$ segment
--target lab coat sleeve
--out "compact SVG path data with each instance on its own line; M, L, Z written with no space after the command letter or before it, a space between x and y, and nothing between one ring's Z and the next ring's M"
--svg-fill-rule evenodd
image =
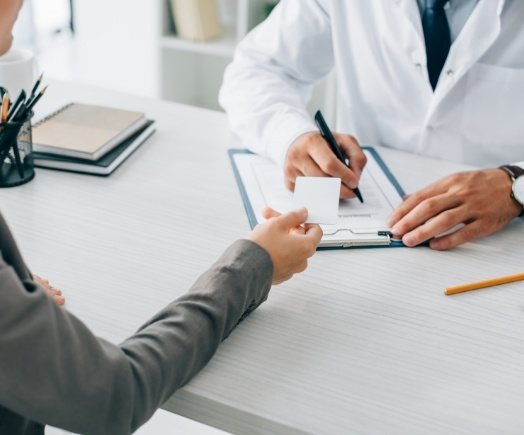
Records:
M220 103L227 112L232 129L250 150L270 158L283 166L288 148L294 140L304 133L316 130L316 126L305 108L315 85L333 69L333 53L328 2L320 0L281 0L267 19L247 35L237 48L233 62L227 67L219 97Z

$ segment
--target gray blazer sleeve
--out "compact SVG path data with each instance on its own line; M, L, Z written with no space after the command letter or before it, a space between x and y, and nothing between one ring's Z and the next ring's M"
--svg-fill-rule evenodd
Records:
M221 341L226 337L244 316L265 300L271 285L273 267L268 253L251 241L241 240L233 244L208 271L201 276L186 294L169 305L150 320L134 335L118 346L95 337L83 323L74 316L58 306L31 279L21 279L13 267L5 261L0 262L0 405L31 420L60 427L75 432L94 434L129 434L146 421L163 402L202 368L213 355Z

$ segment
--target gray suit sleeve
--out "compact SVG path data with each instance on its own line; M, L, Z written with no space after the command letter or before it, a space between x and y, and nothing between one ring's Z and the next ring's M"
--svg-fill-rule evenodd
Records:
M270 258L266 251L250 241L242 240L234 243L208 271L201 276L186 294L169 305L143 326L136 334L117 346L94 336L83 323L74 316L58 306L32 280L20 280L14 269L4 262L0 263L0 404L11 410L32 420L76 432L92 434L128 434L143 424L174 391L183 385L207 363L221 343L244 316L266 299L271 283L273 268Z

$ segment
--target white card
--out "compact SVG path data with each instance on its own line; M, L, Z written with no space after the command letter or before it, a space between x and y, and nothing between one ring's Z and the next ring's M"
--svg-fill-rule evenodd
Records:
M340 188L341 184L341 178L320 177L296 177L293 201L294 208L306 207L308 210L308 217L305 223L328 224L336 224L338 216Z

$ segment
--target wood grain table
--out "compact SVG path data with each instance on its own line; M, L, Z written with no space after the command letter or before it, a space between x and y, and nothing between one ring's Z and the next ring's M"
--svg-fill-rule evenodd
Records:
M365 249L317 252L306 272L271 290L269 299L234 331L204 370L164 405L166 409L233 433L248 434L523 434L524 430L524 283L518 283L446 297L442 290L450 285L524 271L524 220L515 220L507 229L492 236L444 253L425 248ZM225 150L240 144L229 132L225 114L66 83L52 83L39 111L47 112L70 100L143 110L157 121L158 132L108 179L39 169L33 181L21 187L0 190L0 206L34 272L43 275L65 291L68 307L99 335L119 343L158 310L185 291L231 242L248 234L248 223ZM377 149L408 193L446 174L468 167L381 148Z

